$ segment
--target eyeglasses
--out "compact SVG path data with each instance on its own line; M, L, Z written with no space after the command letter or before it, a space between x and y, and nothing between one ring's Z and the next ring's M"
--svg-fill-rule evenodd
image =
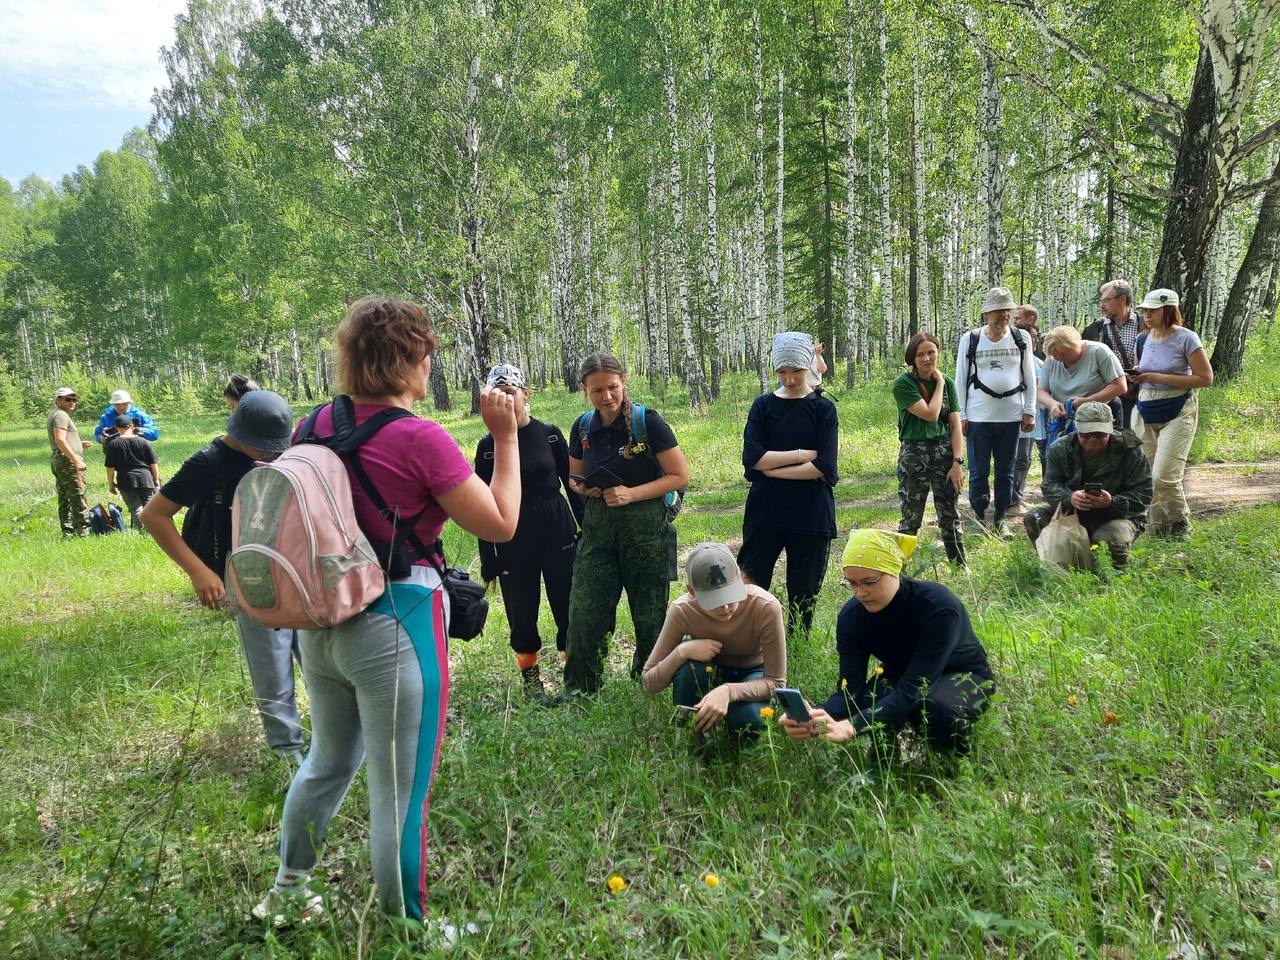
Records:
M1079 432L1078 434L1082 440L1083 439L1094 441L1100 440L1110 436L1110 433L1104 432Z
M1099 304L1104 304L1119 298L1117 297L1119 296L1113 295L1106 297L1100 298Z
M851 592L855 592L860 589L871 589L883 579L884 573L879 576L872 579L861 581L853 581L846 578L842 578L842 582Z

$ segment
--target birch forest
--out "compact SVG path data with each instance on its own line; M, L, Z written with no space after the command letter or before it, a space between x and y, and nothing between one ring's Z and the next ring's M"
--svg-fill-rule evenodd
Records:
M610 348L637 378L684 385L695 409L715 400L729 371L770 382L768 340L778 329L806 329L826 344L835 383L854 386L897 357L910 334L930 328L949 346L978 321L982 292L996 282L1039 308L1042 328L1096 317L1098 284L1115 277L1180 291L1187 323L1205 338L1220 377L1238 373L1250 334L1275 322L1280 229L1280 0L1126 0L1082 5L1050 0L441 0L192 0L162 58L169 82L155 93L152 124L53 184L33 176L0 190L0 399L43 410L52 385L74 379L164 394L218 392L232 369L300 399L331 393L330 337L348 302L370 292L426 303L444 337L433 384L437 408L471 404L491 363L517 362L535 384L574 387L584 354Z

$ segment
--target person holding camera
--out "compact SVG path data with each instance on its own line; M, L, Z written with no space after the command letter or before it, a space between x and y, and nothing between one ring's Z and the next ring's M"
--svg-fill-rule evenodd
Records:
M820 739L840 743L869 733L878 748L884 745L883 736L909 724L925 737L931 746L964 754L970 749L973 724L985 710L996 685L986 654L961 600L944 585L902 576L903 564L916 548L916 537L867 529L852 531L842 557L844 584L853 595L838 615L836 637L840 676L834 692L820 708L809 709L807 722L784 714L779 723L793 740ZM874 669L869 666L873 657L879 662Z
M424 920L428 800L443 737L449 685L447 625L450 612L437 568L440 558L420 555L415 549L407 554L409 573L389 582L382 596L361 613L330 629L298 631L312 718L312 744L286 795L281 824L278 871L273 887L252 912L257 919L275 925L312 918L323 911L323 900L307 886L324 845L326 831L363 763L367 765L370 858L382 909L391 916ZM352 482L352 500L360 528L375 545L397 541L394 520L424 545L436 543L448 518L473 535L495 542L508 541L517 527L521 497L514 398L487 387L480 394L481 415L494 443L493 480L486 486L453 439L432 420L407 415L388 423L359 448L359 462L370 484L387 506L381 511L361 482ZM356 427L394 406L409 411L428 395L432 354L439 342L424 307L412 302L370 297L354 302L334 336L337 380L353 402ZM313 429L319 437L334 434L332 404L318 412ZM235 412L239 413L264 391L246 393Z
M1050 446L1042 489L1048 505L1030 510L1024 518L1024 527L1033 544L1061 504L1065 512L1077 514L1093 544L1106 544L1114 567L1125 565L1133 541L1144 528L1153 495L1152 474L1139 438L1131 429L1116 430L1110 406L1100 402L1083 402L1075 411L1076 431L1058 439Z
M691 715L696 731L707 733L724 721L730 732L754 737L766 727L761 712L767 707L775 689L785 682L787 656L781 604L775 596L755 585L746 583L728 545L711 542L697 545L686 560L687 591L671 604L656 644L643 669L641 683L647 693L656 694L670 686L675 706Z

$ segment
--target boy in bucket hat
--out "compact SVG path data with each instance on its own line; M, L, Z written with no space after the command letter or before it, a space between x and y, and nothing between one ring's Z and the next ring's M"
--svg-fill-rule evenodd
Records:
M226 557L231 545L231 511L234 492L241 478L259 461L270 461L290 446L294 418L289 403L277 393L261 390L246 393L228 420L225 434L189 458L147 504L141 520L161 548L187 573L202 605L216 610L227 596L224 581ZM235 614L235 624L269 746L284 758L299 760L304 741L295 699L294 664L296 649L293 631L267 628L240 611ZM173 519L184 506L188 511L180 534Z
M766 726L760 710L767 707L775 689L785 684L786 648L781 604L776 597L755 585L745 582L730 548L715 542L697 545L686 560L687 592L671 604L656 644L641 674L644 690L652 695L671 685L674 704L691 712L696 730L706 733L726 719L729 732L756 735Z

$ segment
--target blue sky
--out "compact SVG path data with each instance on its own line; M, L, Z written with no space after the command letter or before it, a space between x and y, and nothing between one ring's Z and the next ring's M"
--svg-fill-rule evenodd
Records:
M33 173L54 182L83 164L90 168L101 151L118 149L126 133L134 126L146 127L151 115L150 98L154 89L164 85L165 77L158 50L174 41L174 17L187 9L183 0L0 0L0 175L16 188L21 179Z

